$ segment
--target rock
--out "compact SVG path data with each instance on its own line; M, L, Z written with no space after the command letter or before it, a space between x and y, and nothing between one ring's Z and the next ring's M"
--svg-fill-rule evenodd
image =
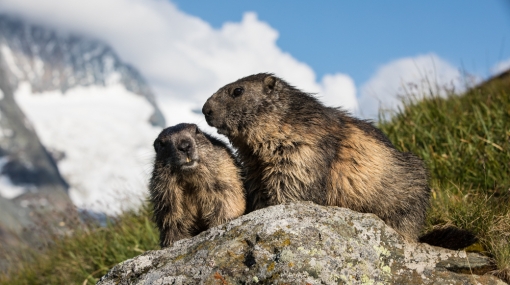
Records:
M139 256L116 265L97 283L102 285L113 284L390 284L505 284L494 276L482 274L494 269L490 259L483 256L462 251L453 251L424 244L408 242L373 214L363 214L343 208L321 206L306 202L269 207L249 214L223 225L204 232L193 238L178 241L172 247L160 250L149 251Z
M5 258L6 248L10 250L20 246L29 246L34 248L47 243L53 239L53 234L65 234L69 230L61 223L71 220L75 221L78 217L78 213L67 193L68 185L61 176L54 161L41 143L34 129L14 100L12 87L8 82L5 70L5 59L0 52L0 197L0 272L9 266L9 260ZM12 197L2 197L7 193L14 190L21 192Z
M6 175L14 185L32 185L36 188L54 192L61 192L66 196L68 186L64 179L60 175L56 163L41 143L34 129L15 101L13 93L13 88L7 79L5 67L5 59L0 52L0 91L1 95L0 102L0 175Z

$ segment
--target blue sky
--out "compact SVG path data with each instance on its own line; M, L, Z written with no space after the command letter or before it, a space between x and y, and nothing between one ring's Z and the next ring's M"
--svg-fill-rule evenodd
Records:
M199 110L207 98L220 87L232 81L256 72L273 72L304 91L316 94L326 105L342 107L363 117L376 118L380 108L394 110L400 103L400 98L410 93L406 86L417 85L418 89L411 92L413 96L441 92L444 87L453 88L459 93L466 88L462 71L485 79L495 71L510 67L510 1L499 0L397 1L266 1L227 0L223 1L186 0L1 0L0 11L19 16L29 21L46 25L62 31L86 35L109 43L123 60L135 66L143 75L154 90L166 117L172 122L179 122L183 120L203 122L203 118L192 110Z
M268 23L279 32L278 45L298 59L310 65L316 72L319 77L327 73L341 72L349 74L358 84L367 81L378 67L398 58L433 52L454 65L481 76L489 75L491 66L510 57L510 2L502 0L475 1L471 0L448 0L408 1L400 0L378 1L271 1L263 0L253 1L241 0L213 1L197 0L193 1L173 0L181 10L209 22L213 26L219 28L226 22L239 22L246 11L253 11L257 13L260 20Z

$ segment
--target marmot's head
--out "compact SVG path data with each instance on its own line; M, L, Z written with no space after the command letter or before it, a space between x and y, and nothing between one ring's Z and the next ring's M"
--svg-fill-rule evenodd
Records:
M278 109L281 103L279 99L283 87L287 85L284 81L270 74L262 73L240 79L221 88L208 99L204 105L202 110L208 124L218 129L218 133L223 134L230 138L234 138L245 129L250 127L255 121L259 120L270 119L266 115L271 113Z
M202 131L194 124L181 123L177 125L167 128L162 131L154 142L154 148L156 152L156 166L170 169L174 172L185 171L190 171L198 167L200 163L200 157L204 152L203 150L207 149L212 146L212 144Z

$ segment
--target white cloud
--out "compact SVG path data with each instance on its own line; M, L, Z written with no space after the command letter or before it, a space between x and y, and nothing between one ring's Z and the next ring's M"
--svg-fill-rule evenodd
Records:
M493 75L497 75L506 71L510 70L510 58L502 61L501 61L493 66L491 69L492 76Z
M445 88L453 89L458 92L465 88L460 71L449 63L434 54L428 54L414 57L402 58L391 62L380 67L368 82L364 83L360 88L359 107L359 113L365 117L370 118L376 118L380 108L387 110L396 110L401 104L402 97L412 96L421 97L431 94L445 95Z
M319 92L319 97L326 105L334 107L341 106L351 111L355 111L358 107L358 103L356 97L347 96L343 96L343 94L356 94L356 89L354 81L350 77L343 74L336 74L334 75L325 75L322 80L322 90L320 94Z
M0 10L20 15L31 20L53 26L67 32L72 31L94 36L111 44L121 57L138 67L154 88L161 102L172 102L169 98L192 102L195 108L200 108L207 98L221 86L239 78L258 72L272 72L304 91L315 93L324 98L326 102L351 108L356 106L355 89L350 78L346 74L327 75L318 83L314 72L311 68L280 49L276 43L278 32L266 23L260 21L255 13L245 13L241 22L226 23L219 29L215 29L201 19L181 12L171 2L159 0L85 0L81 1L57 0L1 0ZM171 105L162 104L162 108L170 124L179 123L180 119L173 115ZM335 90L341 93L330 94Z

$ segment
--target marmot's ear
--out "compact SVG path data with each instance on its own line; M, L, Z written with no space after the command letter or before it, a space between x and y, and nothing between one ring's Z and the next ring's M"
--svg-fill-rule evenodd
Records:
M269 95L275 93L275 91L277 91L279 84L279 80L277 77L270 75L264 78L264 92Z

